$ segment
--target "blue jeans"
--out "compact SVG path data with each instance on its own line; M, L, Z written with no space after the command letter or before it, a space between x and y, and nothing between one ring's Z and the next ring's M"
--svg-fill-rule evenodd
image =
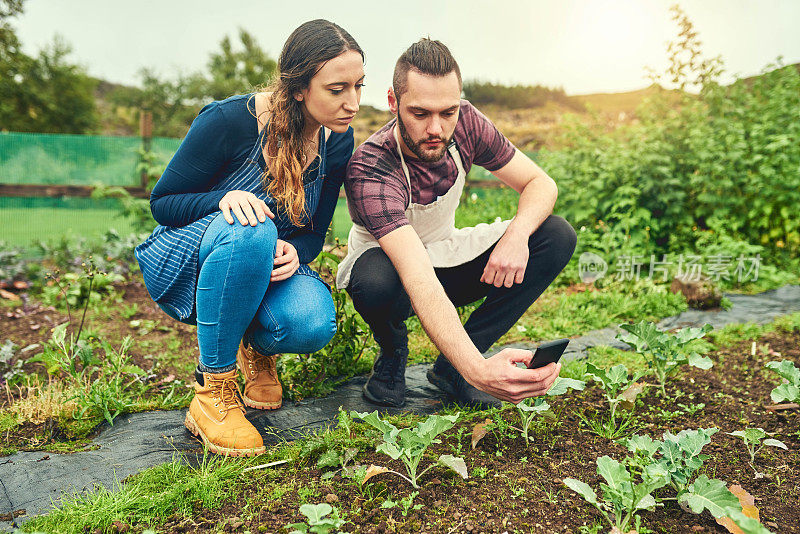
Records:
M229 224L221 214L211 222L202 239L199 251L199 271L197 285L195 311L184 323L196 324L201 363L210 368L223 368L235 365L239 342L243 339L262 354L315 352L325 346L336 332L335 310L330 291L323 282L311 276L296 274L285 280L270 283L277 240L277 229L271 220L252 226L243 226L239 223ZM169 316L178 319L175 314L162 307Z

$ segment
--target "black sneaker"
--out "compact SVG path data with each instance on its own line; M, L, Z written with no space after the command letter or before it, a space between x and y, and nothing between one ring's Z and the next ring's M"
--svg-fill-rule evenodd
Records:
M429 382L452 397L459 404L480 409L487 409L493 407L500 407L503 403L498 399L480 390L469 384L443 355L439 355L431 369L427 371L427 378Z
M371 402L382 406L401 407L405 404L405 392L406 388L405 371L408 355L407 350L400 350L389 356L385 355L382 350L373 366L372 373L363 387L363 396Z

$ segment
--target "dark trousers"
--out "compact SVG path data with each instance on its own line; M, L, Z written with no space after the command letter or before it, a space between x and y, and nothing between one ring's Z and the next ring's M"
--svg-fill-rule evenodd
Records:
M508 331L565 267L573 254L577 239L575 231L567 221L560 216L550 215L528 239L529 257L523 283L499 288L479 281L495 245L470 262L456 267L435 269L436 275L452 303L457 307L485 298L484 302L471 314L464 326L470 338L480 352L485 352L503 335ZM375 339L384 354L407 352L407 330L404 321L414 313L408 296L393 265L381 248L374 248L365 252L354 264L347 290L353 300L355 308L371 328Z

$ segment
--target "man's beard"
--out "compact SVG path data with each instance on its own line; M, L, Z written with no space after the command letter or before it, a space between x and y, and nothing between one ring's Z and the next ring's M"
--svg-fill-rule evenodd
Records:
M441 160L453 138L454 133L448 140L441 137L430 138L430 137L416 143L408 133L403 122L399 112L398 111L397 117L400 134L403 141L409 150L419 159L426 162L435 162ZM422 143L437 140L442 141L442 147L436 151L426 150L422 148Z

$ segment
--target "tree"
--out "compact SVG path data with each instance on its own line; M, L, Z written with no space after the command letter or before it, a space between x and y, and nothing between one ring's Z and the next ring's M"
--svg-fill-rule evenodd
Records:
M51 45L40 51L38 57L31 57L21 51L20 43L12 26L8 23L8 19L21 13L23 0L0 0L0 93L3 97L0 101L0 124L4 130L27 132L72 133L86 133L96 128L97 120L94 98L95 80L89 77L81 66L70 63L67 58L72 49L57 36Z
M208 69L208 76L201 73L193 75L190 80L188 93L191 98L203 101L211 99L220 100L235 94L246 93L271 81L277 72L277 63L269 54L260 47L254 36L240 27L239 34L242 49L234 51L229 36L224 37L220 43L220 51L212 54L207 65Z

